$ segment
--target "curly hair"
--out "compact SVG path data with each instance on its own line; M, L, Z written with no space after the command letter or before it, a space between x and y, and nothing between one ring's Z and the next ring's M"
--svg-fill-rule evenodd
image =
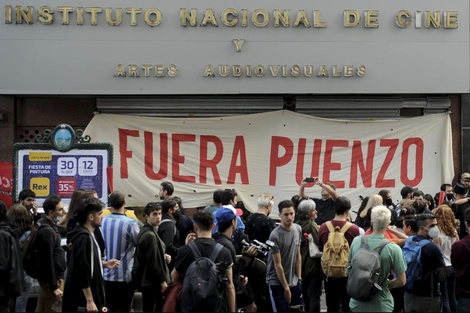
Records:
M440 232L441 230L445 234L450 237L457 237L457 225L456 221L455 216L451 208L447 205L442 205L437 208L433 210L433 214L435 215Z

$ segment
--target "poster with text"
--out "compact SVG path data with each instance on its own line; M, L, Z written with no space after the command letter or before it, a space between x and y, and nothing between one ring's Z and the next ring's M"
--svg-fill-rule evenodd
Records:
M107 202L108 189L108 185L106 177L106 169L108 165L108 151L99 149L93 150L83 150L75 149L65 152L61 152L53 150L44 150L24 149L18 151L18 161L16 186L18 192L24 189L32 189L36 194L36 200L40 206L49 195L57 194L62 198L64 205L68 206L74 190L78 189L95 190L99 199L105 203Z

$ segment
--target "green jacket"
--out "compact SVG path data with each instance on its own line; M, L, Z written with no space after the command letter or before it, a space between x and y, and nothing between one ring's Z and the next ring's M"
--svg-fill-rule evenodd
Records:
M136 288L147 287L159 287L162 282L170 283L170 275L168 267L165 261L165 245L156 232L154 227L146 223L142 228L137 238L137 243L134 258L134 262L132 272L133 283Z
M309 252L309 244L308 239L303 235L308 234L312 234L313 240L316 245L318 245L319 239L318 230L319 232L319 227L314 221L310 220L301 220L297 222L301 227L303 237L301 240L301 246L300 246L302 261L302 276L307 277L311 276L321 271L321 258L317 257L310 257Z

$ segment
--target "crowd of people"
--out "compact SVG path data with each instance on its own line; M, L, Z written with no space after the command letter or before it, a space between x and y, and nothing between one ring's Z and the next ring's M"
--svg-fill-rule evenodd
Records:
M402 199L396 204L389 189L365 196L357 212L352 212L350 199L340 196L333 185L316 178L308 180L321 189L319 198L307 195L307 180L302 181L299 192L290 199L280 199L277 205L279 216L270 216L275 204L274 195L267 193L259 195L256 210L247 210L238 199L235 189L216 189L213 194L213 203L197 209L190 216L183 206L183 199L173 195L175 190L171 182L161 182L157 201L146 203L141 221L126 205L126 196L121 190L109 194L107 208L93 191L79 189L74 191L66 213L61 197L54 195L47 197L43 204L44 213L39 214L34 192L28 189L20 192L18 202L9 208L0 200L0 312L25 312L33 280L23 269L22 256L34 237L34 246L39 252L38 263L41 269L36 278L40 286L35 312L105 312L132 312L135 292L141 291L144 312L205 311L236 312L286 312L290 311L321 312L321 294L325 292L327 312L470 312L470 238L468 234L470 222L470 174L464 173L455 185L445 184L433 195L406 185L400 191ZM219 275L219 300L189 308L186 299L192 296L187 294L187 274L198 255L214 259ZM379 246L380 266L374 294L366 300L353 297L348 291L355 282L348 278L353 261L364 248L372 251ZM420 277L411 278L405 251L411 245L420 246ZM344 240L341 247L334 247L335 240ZM66 244L60 242L62 235L67 238Z

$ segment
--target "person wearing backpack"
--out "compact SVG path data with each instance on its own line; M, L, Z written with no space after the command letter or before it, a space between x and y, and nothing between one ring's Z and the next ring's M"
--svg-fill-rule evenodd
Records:
M389 289L399 288L405 285L406 281L406 264L400 247L394 243L385 238L384 234L391 220L391 211L386 207L382 205L372 208L371 217L371 223L373 227L373 232L369 235L359 236L354 239L351 244L348 262L348 277L347 290L351 296L349 306L352 312L392 312L394 308L394 300ZM396 274L396 278L387 281L387 278L392 269ZM380 289L371 283L371 276L373 282L377 283ZM372 277L376 277L375 281Z
M7 207L4 201L0 200L0 312L15 312L14 307L15 298L19 296L24 286L23 270L21 264L21 254L19 244L15 234L11 227L10 227L7 215Z
M349 303L350 297L346 291L347 275L347 266L349 254L349 247L355 237L360 235L359 227L347 221L351 207L351 201L345 197L338 197L334 204L335 216L333 220L324 223L320 226L319 233L319 248L323 253L321 261L323 271L325 275L324 278L326 301L328 312L340 312L340 305L343 312L349 312ZM335 245L338 248L334 249Z
M61 199L58 195L51 195L45 199L43 204L44 212L44 217L37 222L38 227L36 240L35 244L39 252L39 257L37 261L41 270L37 279L39 283L40 289L36 308L35 312L51 312L53 304L57 301L62 301L64 282L64 275L66 267L65 253L61 245L61 238L56 224L59 218L65 215L64 206ZM41 225L48 225L42 228Z
M33 228L33 218L27 208L21 204L14 204L8 211L7 216L9 220L10 224L18 239L20 248L20 258L21 258L28 238ZM23 276L25 284L24 288L21 293L16 299L15 308L15 312L26 312L28 299L31 289L33 282L33 278L28 275L23 271ZM18 263L22 266L22 261Z
M197 265L196 261L208 260L218 244L220 249L213 263L218 264L220 270L217 276L219 283L218 289L223 288L225 292L225 299L228 308L228 312L235 312L236 303L235 298L235 289L233 283L232 267L233 265L232 257L229 250L217 243L212 237L212 231L215 227L213 214L205 210L199 210L194 213L193 218L195 223L194 227L197 238L186 244L178 249L174 268L171 274L171 279L173 283L183 282L183 287L181 303L181 308L183 312L193 311L194 312L219 312L220 308L220 301L209 301L204 299L220 299L222 293L220 290L214 291L214 288L203 288L209 286L213 287L214 282L213 279L200 282L203 287L193 291L192 294L187 292L194 286L189 287L192 279L188 277L192 274L188 269ZM193 251L190 245L196 248L202 258L196 258ZM189 308L191 302L196 302L200 299L199 303L192 303L195 307ZM212 293L208 294L203 294L210 289ZM192 235L189 233L188 238ZM222 280L224 284L220 283Z
M445 263L440 249L432 240L439 237L439 231L436 218L433 214L427 213L423 213L417 216L418 235L408 237L403 248L403 252L407 263L407 280L405 288L405 312L441 312L441 303L439 287L439 283L445 279L446 275Z

